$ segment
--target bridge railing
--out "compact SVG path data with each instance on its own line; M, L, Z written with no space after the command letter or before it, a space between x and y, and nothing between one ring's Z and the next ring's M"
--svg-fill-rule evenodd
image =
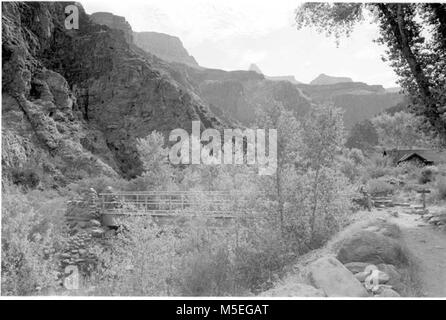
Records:
M233 206L233 200L228 192L212 191L208 192L198 191L154 191L150 192L125 192L103 193L99 194L99 203L101 212L111 214L114 212L118 214L125 214L125 212L131 213L136 211L141 213L170 213L191 211L198 212L219 213L230 212Z

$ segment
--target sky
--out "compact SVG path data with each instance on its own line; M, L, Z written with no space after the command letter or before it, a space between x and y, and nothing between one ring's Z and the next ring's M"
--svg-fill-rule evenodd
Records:
M322 73L334 76L343 76L370 84L380 84L386 87L395 87L396 76L390 67L380 59L386 49L372 41L378 37L378 27L368 21L356 26L350 38L343 38L338 47L333 38L327 38L311 29L297 30L293 20L295 10L301 2L297 0L183 0L85 0L81 2L88 14L100 11L104 11L125 17L135 31L152 31L165 33L179 37L188 51L197 61L203 67L227 70L248 70L250 63L255 63L265 75L272 76L294 75L298 81L309 82Z

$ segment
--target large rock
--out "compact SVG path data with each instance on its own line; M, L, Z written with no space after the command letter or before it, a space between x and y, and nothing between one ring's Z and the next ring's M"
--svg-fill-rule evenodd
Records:
M363 272L365 269L369 264L365 262L350 262L343 265L351 272L355 274L361 272Z
M388 275L390 279L389 280L386 284L390 285L396 291L401 293L407 290L407 286L403 281L402 275L400 273L395 266L387 264L379 264L377 266L379 270L384 272Z
M377 297L400 297L400 296L395 290L388 288L383 288L380 293L374 296Z
M308 274L310 282L317 288L323 290L328 297L367 297L368 295L367 291L348 269L344 267L340 261L333 257L324 257L315 261L308 266L309 273Z
M372 264L379 264L383 263L397 265L407 264L407 258L402 247L397 240L388 237L384 235L369 231L361 231L347 239L342 243L337 255L337 257L342 263L357 262L366 262Z
M261 296L270 297L326 297L325 293L321 290L309 285L301 283L291 282L293 283L287 283L281 284L274 288L269 290L262 293Z
M390 282L395 281L399 281L401 280L401 276L400 274L394 265L388 264L378 264L377 266L379 270L385 273L389 276L390 280L389 280Z

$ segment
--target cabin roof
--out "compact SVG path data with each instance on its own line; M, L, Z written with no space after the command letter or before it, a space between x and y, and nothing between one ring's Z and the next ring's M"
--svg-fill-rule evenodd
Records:
M441 163L446 162L446 151L440 151L425 149L395 149L391 150L385 150L386 154L393 158L393 161L397 163L409 160L409 159L415 155L424 160L428 162Z
M399 163L410 160L410 159L415 158L421 159L422 161L427 163L431 163L434 161L427 159L419 154L414 152L413 152L405 155L396 162Z

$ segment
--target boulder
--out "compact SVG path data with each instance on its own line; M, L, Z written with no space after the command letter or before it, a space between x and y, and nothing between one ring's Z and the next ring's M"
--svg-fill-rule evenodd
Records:
M334 257L323 257L311 263L308 267L308 276L311 283L317 288L323 290L328 297L367 297L368 293L362 285L347 268L343 266L341 262Z
M394 265L388 264L377 264L378 270L379 270L385 273L389 276L389 281L399 281L401 280L401 276L400 274Z
M395 266L387 264L380 264L377 266L379 270L384 272L388 275L390 279L389 280L386 284L392 286L393 290L394 290L398 292L404 292L407 288L407 287L402 280L402 276Z
M387 283L390 279L389 274L388 276L385 272L379 271L378 273L378 277L379 283Z
M350 262L343 265L354 274L361 272L363 272L365 269L369 264L364 262Z
M376 293L375 297L400 297L400 295L394 290L391 288L382 286L377 290L377 295Z
M407 259L401 246L397 241L382 234L362 230L343 242L337 254L337 258L344 264L351 262L365 262L373 264L378 264L382 263L398 265L407 264Z
M321 290L307 284L299 283L291 282L293 283L287 283L279 285L276 287L266 291L260 294L260 296L271 297L326 297L325 293Z
M361 282L364 282L367 277L368 275L369 277L369 273L365 272L359 272L354 275L357 280Z

